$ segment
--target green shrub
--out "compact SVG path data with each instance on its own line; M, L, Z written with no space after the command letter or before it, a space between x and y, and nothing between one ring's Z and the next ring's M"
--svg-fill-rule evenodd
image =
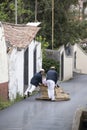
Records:
M16 99L15 98L13 102L17 102L22 100L23 98L23 96L22 96L18 93L17 92Z
M42 62L42 66L45 70L47 72L51 66L55 66L56 68L56 70L59 74L59 66L60 68L59 62L52 59L47 59L49 58L44 57Z
M6 108L11 105L10 101L3 101L0 97L0 110L4 109L5 108Z

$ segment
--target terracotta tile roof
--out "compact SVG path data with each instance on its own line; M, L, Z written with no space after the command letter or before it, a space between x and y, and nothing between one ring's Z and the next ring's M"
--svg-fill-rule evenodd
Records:
M40 28L40 27L25 25L18 25L6 23L2 23L4 28L5 38L5 39L8 43L9 41L11 45L15 47L24 48L28 46L35 37Z

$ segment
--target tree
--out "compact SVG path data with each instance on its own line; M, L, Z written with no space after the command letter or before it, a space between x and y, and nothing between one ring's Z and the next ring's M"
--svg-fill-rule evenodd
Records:
M69 9L70 5L72 4L76 4L77 0L60 0L62 1L58 0L55 0L55 3L54 8L55 6L54 13L54 19L55 17L54 24L54 48L58 48L59 46L63 44L67 44L68 42L73 40L70 35L70 32L71 32L72 35L74 33L70 31L72 31L72 30L74 31L73 29L71 30L71 24L68 19ZM38 4L38 20L41 21L42 21L42 28L40 34L48 40L49 44L49 48L51 48L52 42L51 35L52 35L51 31L52 33L52 17L51 19L52 15L51 17L52 11L52 5L51 0L41 0L43 1L39 1ZM73 37L74 39L74 36Z
M3 21L13 23L15 23L15 1L13 0L12 1L8 0L5 0L1 2L0 7L1 11L0 12L0 20ZM28 22L32 20L33 11L31 10L30 9L30 2L26 0L17 0L17 5L18 9L17 7L18 12L17 17L18 15L17 20L18 18L18 24L23 24Z
M71 15L69 9L71 5L79 3L78 2L78 0L54 0L54 36L54 47L55 49L62 45L66 45L69 42L73 44L74 43L80 38L82 39L82 38L86 37L86 30L85 25L86 27L86 22L82 21L82 22L80 21L70 20ZM46 38L46 41L49 42L49 47L47 48L52 48L52 0L37 0L37 19L40 23L41 21L41 29L38 34L39 35L43 37L41 38ZM31 1L25 0L17 0L18 2L18 24L22 24L33 21L34 23L35 19L35 0L29 0ZM0 12L0 20L3 21L14 23L15 23L15 4L14 0L3 0L2 2L1 0L0 7L1 11ZM80 32L80 31L84 33L83 34L81 33Z

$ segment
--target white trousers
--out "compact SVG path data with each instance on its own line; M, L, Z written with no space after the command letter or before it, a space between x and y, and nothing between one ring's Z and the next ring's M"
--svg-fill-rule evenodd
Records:
M55 86L55 82L51 80L47 80L48 93L49 98L51 98L51 100L55 100L55 91L54 90Z
M32 95L32 93L36 88L36 86L32 85L29 87L28 87L24 94L25 94L26 96L29 91Z

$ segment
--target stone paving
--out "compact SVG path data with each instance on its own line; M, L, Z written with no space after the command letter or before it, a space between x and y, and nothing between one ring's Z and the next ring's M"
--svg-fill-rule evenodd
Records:
M10 107L1 111L0 112L0 130L72 130L73 117L76 110L80 107L86 107L87 101L87 75L76 75L74 78L68 81L59 83L59 85L66 91L64 92L70 93L71 100L67 101L64 101L56 102L36 100L35 98L39 96L39 95L32 96L18 103L17 103Z

